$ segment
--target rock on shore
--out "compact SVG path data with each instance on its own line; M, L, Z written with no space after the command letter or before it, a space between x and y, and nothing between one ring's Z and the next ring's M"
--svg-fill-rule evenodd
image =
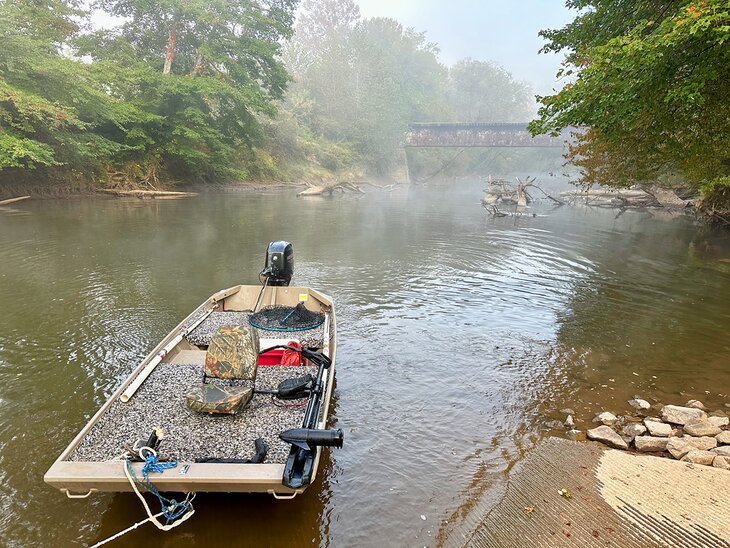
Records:
M685 456L681 458L681 461L686 462L697 464L708 465L706 466L712 465L716 455L709 451L693 450L688 452Z
M634 441L637 450L641 452L660 452L666 450L668 442L668 437L641 436L637 436Z
M680 438L678 438L684 441L688 444L696 449L703 450L708 450L717 447L718 444L716 439L712 437L704 436L698 437L688 436L684 436Z
M715 436L721 433L720 427L716 426L705 420L706 421L691 422L684 425L684 432L693 436Z
M601 423L604 425L610 426L616 423L618 419L614 414L606 411L604 411L596 416L593 420L594 423Z
M707 414L700 409L694 408L671 405L666 405L662 408L661 413L662 419L666 422L674 424L684 425L691 422L703 421L707 419Z
M646 433L647 429L645 426L639 423L631 423L631 424L624 426L621 432L625 436L633 439Z
M672 432L672 427L668 424L661 422L651 421L647 421L645 424L651 436L664 437L669 437Z
M633 399L628 401L630 406L637 410L648 410L651 408L651 404L647 401L639 398Z
M619 449L628 449L628 445L618 433L608 426L603 425L587 431L587 435L589 439L601 442Z
M718 444L721 444L730 445L730 431L724 431L714 437L716 439Z
M633 413L617 416L607 411L603 411L594 417L593 422L602 424L587 431L587 438L604 443L617 449L628 449L631 444L639 452L660 453L690 463L711 466L721 469L730 470L730 420L723 411L712 412L710 417L704 410L706 406L698 400L690 400L686 406L668 405L661 407L661 418L651 417L642 417L647 408L638 396L628 402L634 409Z

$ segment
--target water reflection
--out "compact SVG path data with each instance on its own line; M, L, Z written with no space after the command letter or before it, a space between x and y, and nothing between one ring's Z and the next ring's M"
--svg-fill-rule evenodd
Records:
M295 243L295 280L318 288L336 298L339 326L336 422L347 433L344 449L330 452L316 484L295 501L280 503L260 496L200 495L192 521L171 533L157 534L149 524L124 539L127 543L193 545L209 539L236 545L433 545L458 523L476 496L497 497L511 466L547 431L543 423L565 405L576 407L582 421L599 406L616 405L636 393L677 398L680 391L703 396L717 406L728 400L716 394L729 391L730 344L723 335L730 326L730 280L721 266L729 243L682 219L665 222L640 214L546 206L537 216L489 218L479 206L480 185L374 193L361 199L301 200L290 194L205 195L193 200L162 201L74 200L25 205L23 216L0 216L0 490L0 538L4 544L82 543L100 540L144 517L131 495L102 495L72 503L42 483L42 474L89 417L157 340L214 290L242 282L255 283L267 241L285 238Z

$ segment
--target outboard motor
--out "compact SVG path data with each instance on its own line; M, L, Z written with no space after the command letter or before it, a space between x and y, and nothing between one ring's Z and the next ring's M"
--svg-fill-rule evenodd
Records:
M292 278L294 270L294 260L293 247L291 243L284 241L278 241L274 242L270 242L266 251L264 268L260 275L267 280L263 283L270 286L288 286Z

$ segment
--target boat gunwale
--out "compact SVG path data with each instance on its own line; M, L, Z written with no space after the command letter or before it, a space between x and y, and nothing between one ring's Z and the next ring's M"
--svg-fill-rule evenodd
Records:
M167 344L180 334L184 327L211 307L222 304L225 311L225 299L239 293L243 288L256 286L242 284L216 292L189 314L155 346L97 411L55 460L44 476L45 482L64 491L71 497L70 490L91 492L100 490L117 492L131 490L122 468L114 469L118 461L71 461L67 459L88 434L102 416L144 369ZM185 463L191 465L185 477L178 475L161 475L154 480L162 486L181 486L181 490L189 490L190 485L203 484L210 486L204 491L239 492L261 492L295 494L302 493L305 488L291 489L281 484L285 464L269 463L251 464ZM323 342L323 352L330 356L332 363L327 371L325 404L320 413L318 428L324 428L329 418L329 410L334 384L336 341L335 311L331 297L307 287L287 287L286 290L305 291L326 308L326 329ZM315 480L322 449L318 448L311 479ZM91 475L83 476L79 472L90 468L94 471ZM235 489L236 486L256 486L262 489ZM216 474L197 477L203 471L216 471ZM100 489L92 485L109 484L111 489ZM276 292L272 291L272 304L276 304ZM245 470L252 472L256 474L239 474ZM230 475L222 472L235 472Z

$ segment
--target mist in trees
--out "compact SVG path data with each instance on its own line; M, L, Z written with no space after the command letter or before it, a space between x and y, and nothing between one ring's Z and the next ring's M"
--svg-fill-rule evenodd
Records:
M466 59L449 68L440 61L438 45L428 41L426 34L404 27L395 20L386 18L362 18L356 4L350 0L305 1L295 27L295 34L285 53L285 60L294 80L288 92L300 101L286 105L307 131L330 141L345 141L350 146L359 165L369 176L387 177L403 160L400 144L409 122L486 122L527 121L534 112L532 93L528 84L516 80L503 68L493 63Z
M114 173L132 185L155 185L164 181L213 182L232 180L364 176L387 178L403 166L402 138L410 121L475 122L527 121L534 110L529 85L514 79L505 69L490 62L466 59L449 68L439 59L439 48L422 33L387 18L364 18L353 0L305 0L297 12L297 0L98 0L90 5L72 0L41 0L32 2L7 1L0 5L0 183L24 179L63 183L75 178L105 184ZM98 30L89 25L89 9L99 10L122 21L116 28Z

